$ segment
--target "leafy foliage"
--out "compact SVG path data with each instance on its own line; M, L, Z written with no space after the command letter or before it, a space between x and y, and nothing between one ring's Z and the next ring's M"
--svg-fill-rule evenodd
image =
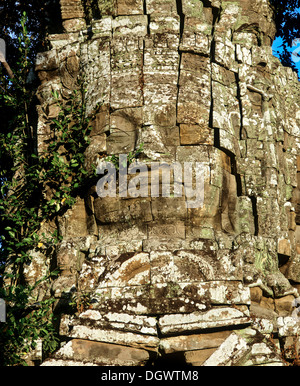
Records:
M136 149L130 152L126 155L126 160L125 164L122 165L122 167L127 167L131 165L133 163L137 161L139 155L143 152L144 144L145 143L141 143ZM106 156L103 161L112 163L116 169L117 170L119 170L120 164L120 159L119 155L113 155L109 156ZM127 165L126 163L127 161Z
M58 342L53 321L53 314L51 311L51 307L55 299L46 299L38 303L32 303L32 293L34 289L40 282L39 280L34 287L18 285L9 287L6 292L2 289L1 293L5 295L5 299L7 306L7 322L1 326L0 337L1 348L0 353L0 363L2 366L21 365L26 365L25 359L27 354L32 350L36 348L38 341L42 341L44 352L52 352L57 348Z
M73 205L79 189L83 186L88 174L84 167L84 152L89 143L90 121L86 116L84 91L82 87L74 92L64 104L60 103L61 98L57 92L53 93L59 111L56 118L52 120L50 127L53 136L43 154L37 154L35 137L36 121L30 111L30 106L34 106L35 88L27 81L32 62L30 58L32 43L27 30L27 15L23 13L20 24L20 32L17 38L19 46L19 55L14 71L14 78L7 81L6 76L0 74L0 83L3 91L0 95L0 108L8 112L6 119L6 129L0 132L0 160L1 164L0 179L0 211L2 222L0 260L0 297L7 302L7 324L1 324L0 337L1 350L0 363L6 365L22 365L27 352L35 346L41 338L45 352L54 350L57 346L58 341L55 333L52 306L54 299L49 298L37 299L37 289L39 285L48 286L55 272L49 272L33 286L28 285L24 276L24 269L31 262L33 252L41 252L49 246L53 246L61 239L56 231L50 235L41 234L41 224L54 218Z
M271 0L272 5L274 6L275 12L275 19L277 30L276 37L282 38L282 52L279 53L279 57L281 61L284 65L292 68L297 71L295 64L292 60L290 50L289 52L289 47L291 47L294 39L300 38L300 0Z
M31 1L23 0L0 0L0 38L4 39L9 49L7 50L8 58L8 62L12 64L18 57L19 46L15 36L18 36L20 27L20 21L25 11L28 18L27 26L32 43L31 51L30 55L32 60L34 58L37 52L40 52L47 48L46 46L45 39L47 33L59 33L62 29L60 19L61 21L59 0L29 0Z

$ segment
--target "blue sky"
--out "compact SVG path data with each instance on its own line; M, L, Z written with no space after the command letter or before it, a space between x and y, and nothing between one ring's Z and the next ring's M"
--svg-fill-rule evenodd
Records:
M298 58L296 58L293 54L292 56L292 52L296 50L300 55L300 35L299 38L295 42L295 46L290 48L291 55L293 60L294 60L295 64L299 71L299 77L300 75L300 57ZM275 53L282 50L280 47L280 46L282 43L282 38L276 38L273 44L273 53L275 56L279 56Z
M294 61L298 71L299 79L300 77L300 57L297 58L296 56L292 55L292 52L296 50L296 51L300 56L300 35L297 40L296 38L295 41L295 45L292 47L290 47L291 56ZM273 44L273 55L277 56L278 58L278 53L277 55L276 51L281 51L280 45L282 45L282 38L276 38ZM299 13L300 13L300 8L296 8L295 7L294 12ZM296 28L299 32L299 28L297 25Z

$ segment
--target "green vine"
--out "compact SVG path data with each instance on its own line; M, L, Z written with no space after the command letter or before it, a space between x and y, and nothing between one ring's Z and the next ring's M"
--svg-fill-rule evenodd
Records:
M75 90L66 103L63 106L60 101L60 97L58 93L54 91L53 95L60 109L59 116L51 121L51 131L55 133L55 137L51 142L46 152L39 158L41 169L39 179L47 189L51 191L51 198L44 203L42 208L44 215L52 216L60 213L62 208L66 208L71 207L75 203L77 192L84 184L84 182L89 175L88 171L84 167L84 153L90 142L89 137L91 129L90 122L93 117L86 118L84 89L79 92Z
M123 167L129 166L136 161L141 153L143 152L144 148L144 143L141 143L136 149L126 154L126 158L121 165ZM118 155L112 155L110 156L106 156L104 159L105 162L111 162L118 171L120 167L120 156Z
M45 252L49 245L55 246L61 239L56 230L51 236L43 234L41 225L61 214L75 203L76 197L89 175L84 166L84 152L89 144L90 122L93 117L86 118L84 89L75 90L68 100L62 103L58 92L54 92L53 96L59 108L59 112L56 118L51 120L50 127L53 136L44 153L37 155L35 132L36 121L32 112L36 88L28 82L28 75L33 65L28 59L31 46L31 41L26 28L27 17L24 12L21 22L21 30L18 36L20 59L16 64L13 78L8 80L4 73L0 72L0 87L4 92L0 94L0 109L6 111L7 123L7 130L0 133L0 160L1 164L0 179L0 210L3 226L0 236L0 298L5 299L7 311L6 323L0 323L0 365L24 365L27 353L36 347L38 341L42 340L44 353L51 352L57 348L59 341L54 327L55 323L52 308L55 299L44 296L43 300L37 299L36 290L39 286L50 286L52 278L57 272L49 272L32 286L28 285L24 273L25 267L31 263L33 252Z

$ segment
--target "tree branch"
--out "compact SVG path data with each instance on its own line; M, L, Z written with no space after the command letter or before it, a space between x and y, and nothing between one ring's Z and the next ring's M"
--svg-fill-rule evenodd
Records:
M13 79L14 77L14 75L9 65L6 61L1 53L0 54L0 60L7 72L10 78Z

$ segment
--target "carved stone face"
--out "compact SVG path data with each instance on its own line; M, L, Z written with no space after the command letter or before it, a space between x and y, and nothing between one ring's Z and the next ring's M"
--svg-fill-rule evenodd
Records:
M203 165L204 202L198 207L189 209L186 196L178 197L171 191L169 197L151 197L151 178L142 180L148 187L148 195L121 197L118 193L112 197L100 197L90 191L85 198L85 211L83 201L77 205L84 213L87 229L80 234L74 230L65 232L65 240L85 237L87 247L78 244L88 258L81 260L77 285L78 291L92 291L99 311L158 316L162 334L182 334L199 329L243 325L247 320L246 316L250 300L250 287L258 287L266 294L277 297L293 293L294 289L279 270L278 255L297 262L295 231L299 229L292 218L295 208L293 192L297 185L296 149L299 144L299 86L291 71L284 69L272 55L271 43L276 33L268 0L249 1L193 0L118 0L98 2L102 19L92 21L90 34L76 34L76 23L65 23L70 29L69 48L64 46L62 38L52 41L59 68L65 66L69 74L77 68L70 52L75 52L87 89L87 113L98 109L85 159L88 165L105 156L132 154L142 145L139 160L151 170L151 163ZM299 271L291 269L287 278L300 282ZM70 80L57 87L73 87ZM170 177L170 184L177 181L174 171ZM67 215L71 223L75 209ZM129 177L127 182L138 175L137 171ZM224 314L220 310L220 305L225 306Z
M100 237L108 238L104 244L106 253L117 238L125 248L116 245L113 256L119 256L121 251L132 253L133 266L137 268L139 259L135 253L142 252L142 262L148 256L146 281L144 268L136 269L144 273L139 284L153 285L153 264L152 253L161 255L161 249L168 251L166 257L159 256L163 268L175 263L175 271L169 274L167 282L185 283L195 281L199 268L190 268L185 272L177 265L178 257L172 253L176 250L192 250L192 256L199 254L206 261L199 243L210 250L217 260L227 256L230 261L240 259L237 267L242 267L243 250L258 256L261 250L258 245L262 244L266 261L270 261L270 266L261 268L258 257L253 257L245 274L249 283L257 281L266 268L267 276L279 272L276 262L278 248L277 241L268 241L275 229L279 241L287 230L279 229L264 208L269 207L280 218L280 206L287 198L280 190L275 201L265 196L266 190L270 196L279 182L275 170L282 176L285 172L279 165L282 154L278 141L282 129L275 122L280 116L279 110L280 98L276 98L275 89L279 86L270 75L279 68L271 53L271 45L275 32L271 11L267 1L243 1L234 3L223 1L183 1L181 5L173 1L146 1L146 10L139 0L130 3L119 1L112 7L100 7L103 19L92 22L93 39L83 41L80 46L80 62L87 86L88 109L92 111L98 103L102 106L97 116L89 154L95 159L98 154L116 155L133 153L142 143L143 151L138 158L149 167L148 196L109 197L103 198L95 196L92 213L95 217ZM204 202L200 207L188 208L187 197L151 197L150 162L163 162L169 164L189 162L203 164ZM240 280L241 270L234 268L233 278ZM207 263L211 272L220 271L213 265ZM284 291L291 287L282 278ZM228 271L219 279L226 280ZM155 284L163 285L165 278ZM138 236L134 237L132 229L136 230ZM171 183L176 178L171 172ZM268 286L266 277L262 281Z

